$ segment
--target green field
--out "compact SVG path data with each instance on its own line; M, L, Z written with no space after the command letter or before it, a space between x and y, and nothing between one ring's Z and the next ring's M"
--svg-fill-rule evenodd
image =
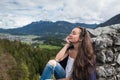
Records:
M59 49L62 48L58 46L46 45L41 45L38 47L48 49Z

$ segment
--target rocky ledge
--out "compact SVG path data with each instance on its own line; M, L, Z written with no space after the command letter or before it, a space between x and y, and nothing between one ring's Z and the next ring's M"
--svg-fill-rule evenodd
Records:
M94 37L92 37L93 44L96 54L97 59L96 57L97 64L96 66L97 74L97 80L120 80L120 24L115 24L117 25L114 25L102 27L97 28L93 30L92 29L88 29L89 31Z

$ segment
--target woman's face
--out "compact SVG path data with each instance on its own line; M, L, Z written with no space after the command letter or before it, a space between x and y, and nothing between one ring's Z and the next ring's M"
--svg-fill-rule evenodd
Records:
M71 32L68 37L68 40L73 43L75 43L79 42L80 38L80 36L79 38L81 30L78 28L74 28Z

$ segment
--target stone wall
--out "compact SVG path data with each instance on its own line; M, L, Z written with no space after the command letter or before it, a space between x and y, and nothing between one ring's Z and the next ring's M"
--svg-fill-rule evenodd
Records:
M96 55L97 59L96 57L97 64L96 62L97 67L96 65L97 75L97 80L120 80L120 24L115 24L117 25L113 25L104 27L100 27L94 30L88 29L90 32L94 37L92 39L94 45L95 53L96 51Z

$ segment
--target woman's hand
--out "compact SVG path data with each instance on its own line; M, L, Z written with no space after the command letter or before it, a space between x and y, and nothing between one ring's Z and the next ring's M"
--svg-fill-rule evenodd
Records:
M71 43L69 39L69 36L67 36L66 39L65 39L68 44L70 44Z

